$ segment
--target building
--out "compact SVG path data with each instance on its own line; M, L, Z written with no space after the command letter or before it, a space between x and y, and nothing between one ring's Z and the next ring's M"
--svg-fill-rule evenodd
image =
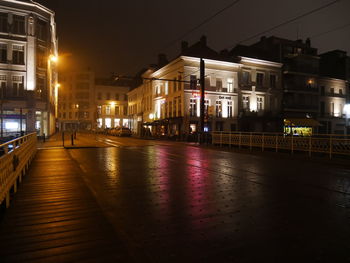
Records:
M64 131L69 130L86 130L112 128L121 126L130 127L127 111L127 93L129 90L129 82L121 81L114 81L114 79L96 79L94 71L89 70L85 71L62 73L60 77L59 102L59 114L60 130Z
M39 4L32 1L3 0L0 4L0 99L1 122L0 125L1 133L1 137L11 133L36 132L40 135L50 135L54 133L56 129L57 105L57 96L58 90L56 65L58 54L56 32L55 16L54 12Z
M281 121L280 113L281 97L281 64L264 60L247 57L230 56L227 52L218 53L207 46L206 37L202 37L200 41L191 46L184 42L182 44L181 54L172 61L148 70L142 75L143 83L136 89L129 92L129 112L133 122L132 126L134 133L141 134L147 129L154 135L172 137L187 137L199 131L200 117L200 88L198 82L200 75L200 58L204 59L205 67L205 131L235 131L240 129L263 131L276 131Z
M319 130L322 133L349 134L350 129L349 128L350 125L348 120L350 112L346 112L349 102L349 92L350 70L350 60L345 51L337 50L333 50L320 55L320 74L321 76L319 81L320 89L320 121L322 125Z
M88 70L86 71L64 73L60 74L59 103L58 105L59 113L58 112L60 130L64 131L69 130L85 129L90 130L95 124L95 114L96 110L95 103L95 76L94 72Z
M102 129L109 128L126 127L130 127L130 120L128 117L128 100L127 93L129 92L130 88L127 83L122 83L113 81L101 80L97 80L95 87L95 112L96 120L94 128Z
M291 40L279 38L273 36L268 38L263 37L256 43L249 46L257 53L261 54L269 60L278 62L283 64L283 74L282 78L283 84L283 100L282 105L284 124L284 132L296 134L302 133L306 135L318 132L318 129L321 125L318 120L319 114L319 87L318 83L319 71L319 62L320 58L317 53L317 49L312 47L310 39L307 39L305 42L301 40Z

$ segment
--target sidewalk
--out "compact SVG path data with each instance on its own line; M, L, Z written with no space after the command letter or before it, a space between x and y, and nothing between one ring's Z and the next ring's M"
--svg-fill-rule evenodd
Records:
M84 182L81 176L82 171L66 150L62 148L53 148L44 150L39 150L31 166L30 171L25 178L13 200L9 209L7 209L0 220L0 259L1 263L10 262L132 262L122 241L115 232L112 226L105 217L94 197ZM57 140L52 139L43 145L58 145Z
M57 133L52 136L44 142L42 140L38 141L38 149L59 148L89 148L106 147L110 147L110 145L97 141L95 136L94 134L82 133L76 133L76 137L75 139L73 135L73 146L72 143L72 136L71 138L72 133L68 132L65 132L64 137L64 143L63 141L63 137L62 133Z

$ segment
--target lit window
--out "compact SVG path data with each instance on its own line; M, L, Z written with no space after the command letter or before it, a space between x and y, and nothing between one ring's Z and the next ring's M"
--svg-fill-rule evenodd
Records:
M114 127L120 127L120 119L118 118L116 119L114 119Z
M105 109L106 115L110 115L111 113L111 108L108 104Z
M231 92L230 93L234 92L233 83L233 79L228 79L227 82L227 92Z
M197 114L197 99L193 98L191 99L190 100L190 115L191 117L195 117Z
M105 127L107 128L111 128L111 118L105 118Z
M123 127L129 127L129 123L128 119L123 119Z
M233 101L229 100L228 102L227 100L227 116L228 118L232 118L233 116Z
M242 96L242 102L243 106L242 104L244 110L249 110L250 106L249 108L250 104L249 106L249 96Z
M222 102L223 101L220 100L216 101L216 117L217 117L221 118L222 116Z

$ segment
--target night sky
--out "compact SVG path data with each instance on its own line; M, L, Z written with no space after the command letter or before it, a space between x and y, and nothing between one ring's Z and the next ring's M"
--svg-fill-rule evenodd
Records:
M40 3L55 11L58 31L60 53L62 57L62 63L73 65L73 60L77 70L91 68L100 75L108 75L112 72L119 74L134 74L142 68L157 61L157 54L163 52L171 58L179 54L180 41L167 48L168 44L233 2L233 0L179 0L175 1L165 0L131 0L127 1L115 0L36 0ZM219 51L225 48L231 48L238 42L290 19L333 1L333 0L242 0L240 2L216 17L183 39L193 44L204 34L208 36L208 45ZM280 37L293 39L310 37L312 46L317 47L320 52L336 49L346 50L350 54L350 0L342 0L332 6L268 33L265 36L274 35ZM254 40L242 44L247 44L257 41L259 37Z

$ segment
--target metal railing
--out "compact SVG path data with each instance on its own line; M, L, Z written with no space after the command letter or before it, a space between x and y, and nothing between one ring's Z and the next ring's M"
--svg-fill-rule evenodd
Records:
M329 159L334 155L350 155L350 136L344 135L332 134L326 135L322 134L302 137L303 136L294 136L281 133L261 133L239 132L212 132L212 144L221 146L226 145L230 147L233 146L253 148L258 148L263 151L266 149L272 149L277 152L280 150L286 150L292 153L298 151L307 152L310 157L312 153L323 153L329 155Z
M23 176L28 169L30 163L34 157L37 149L37 133L33 133L28 135L15 139L0 145L0 205L5 199L6 203L6 207L8 207L10 203L10 192L12 188L15 193L17 190L17 184L21 182Z

